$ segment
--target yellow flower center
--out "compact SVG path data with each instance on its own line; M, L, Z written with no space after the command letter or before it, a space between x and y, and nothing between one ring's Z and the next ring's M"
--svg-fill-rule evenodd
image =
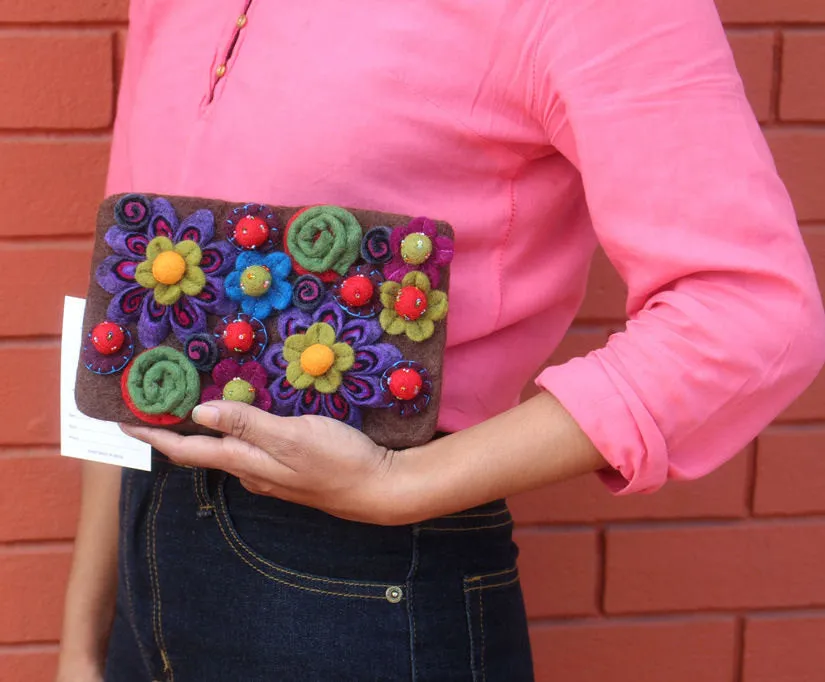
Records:
M255 388L248 382L239 378L234 378L228 382L223 389L222 396L224 400L236 401L251 404L255 401L256 393Z
M152 274L157 281L163 284L168 285L176 284L183 278L186 268L186 263L183 257L175 251L166 251L159 254L152 263Z
M320 376L326 373L335 362L335 354L331 348L323 344L313 344L303 351L300 358L301 367L303 371L312 376Z
M431 256L433 247L431 239L424 233L419 232L410 234L402 240L400 249L403 261L412 265L419 265L425 262Z
M266 266L258 265L254 265L246 268L241 275L240 282L240 286L242 290L246 295L254 297L261 297L269 291L272 283L272 278L270 270Z

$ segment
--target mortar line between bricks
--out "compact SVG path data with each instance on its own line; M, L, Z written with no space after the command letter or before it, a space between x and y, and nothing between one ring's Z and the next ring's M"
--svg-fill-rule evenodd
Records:
M604 614L605 612L607 585L606 587L607 575L607 544L605 528L603 524L596 525L597 535L596 539L597 545L596 556L598 561L596 575L597 584L596 587L596 608L599 613Z
M744 657L745 647L744 636L746 618L742 615L738 615L735 621L734 660L733 658L733 682L744 682Z
M59 649L59 641L45 640L44 641L22 642L0 642L0 656L10 653L56 653Z
M20 346L40 348L59 349L60 345L60 335L50 334L30 336L8 336L0 337L0 351L13 347L20 347ZM0 448L4 444L0 441Z
M770 30L809 30L813 31L825 29L825 22L821 21L808 22L802 21L768 21L766 22L722 22L725 30L745 31L754 32Z
M769 115L770 123L777 123L780 119L780 108L784 51L784 33L780 30L774 31L773 54L773 70L772 75L770 109Z
M0 446L0 460L7 459L23 459L51 457L55 458L59 457L59 446L42 446L38 445L25 448L10 446Z
M752 450L747 462L745 474L746 478L745 483L745 506L747 515L752 518L754 515L754 506L757 478L757 465L759 453L759 439L757 438L752 443Z
M92 248L94 241L91 234L87 235L80 234L74 235L69 234L61 235L52 235L46 234L36 236L0 236L0 249L7 247L15 247L13 250L19 250L16 247L25 247L25 249L19 249L29 251L52 248L55 244L59 244L62 248L76 246L85 249Z
M80 33L99 33L105 31L111 31L128 28L128 21L102 20L77 21L37 22L16 22L0 19L0 38L4 34L23 33L34 30L34 31L48 33L52 32L57 33L67 32Z
M74 545L73 539L61 538L52 540L24 540L6 541L0 542L0 557L12 555L50 553L56 550L61 550L72 549Z
M529 626L541 626L584 627L610 625L631 625L681 623L708 621L732 620L738 618L745 620L784 619L790 620L808 618L825 619L825 608L797 607L772 607L760 609L713 610L706 608L680 611L673 610L658 612L609 614L597 616L576 616L562 615L555 617L533 617L528 619Z
M6 128L0 127L0 142L40 141L38 142L65 141L88 142L110 142L113 129L110 124L108 127L81 129L74 128L70 129L42 128Z

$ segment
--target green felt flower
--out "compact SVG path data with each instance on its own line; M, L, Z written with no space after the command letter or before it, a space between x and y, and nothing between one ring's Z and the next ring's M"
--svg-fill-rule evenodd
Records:
M200 266L202 255L201 247L194 241L185 240L175 244L167 237L159 236L151 240L146 247L146 260L138 265L135 271L135 279L141 286L153 290L155 300L159 305L170 306L177 302L182 295L195 296L201 293L206 283L206 277Z
M446 292L432 289L429 278L421 272L413 271L406 274L400 283L393 281L387 281L381 285L381 302L384 307L379 316L379 321L384 331L391 335L405 334L412 341L421 342L431 338L435 329L435 322L445 318L448 308L448 301Z
M344 342L336 342L335 331L331 325L319 322L312 325L303 333L293 334L286 339L283 346L283 357L287 361L286 380L297 389L315 388L319 393L331 394L338 390L342 381L342 373L353 367L355 354L352 347Z
M197 403L200 396L200 378L194 366L182 353L170 347L160 346L143 352L135 359L130 369L126 383L126 389L135 406L144 413L152 415L169 414L185 419Z
M324 281L334 281L340 275L344 275L359 256L362 236L362 229L354 215L342 208L334 206L315 206L297 212L287 224L284 247L294 262L294 269L300 274L315 273Z

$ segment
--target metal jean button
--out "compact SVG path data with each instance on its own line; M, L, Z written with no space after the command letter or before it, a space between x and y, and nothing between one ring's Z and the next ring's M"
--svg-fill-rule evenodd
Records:
M400 602L403 598L403 591L400 587L396 586L392 586L387 588L385 595L388 602L395 604Z

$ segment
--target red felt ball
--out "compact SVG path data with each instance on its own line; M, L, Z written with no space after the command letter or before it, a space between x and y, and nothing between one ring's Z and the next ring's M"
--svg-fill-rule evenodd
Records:
M269 227L264 219L251 215L247 215L239 220L234 231L234 237L236 242L244 248L249 249L257 248L263 245L267 240L269 236Z
M91 340L95 349L102 354L107 355L112 355L121 349L125 341L125 333L122 327L112 322L102 322L94 327L91 334Z
M413 369L407 368L399 368L392 372L389 379L389 388L394 397L400 400L412 400L418 396L423 386L423 380L420 374Z
M416 320L427 311L427 295L420 289L413 286L406 286L401 289L397 295L395 305L395 310L399 315L407 320Z
M374 285L368 276L360 274L349 277L342 282L340 289L340 295L342 300L348 305L354 307L363 306L370 302L374 294Z
M248 352L252 347L254 343L255 332L249 322L242 320L237 320L227 324L222 336L223 341L227 348L233 351L243 353Z

